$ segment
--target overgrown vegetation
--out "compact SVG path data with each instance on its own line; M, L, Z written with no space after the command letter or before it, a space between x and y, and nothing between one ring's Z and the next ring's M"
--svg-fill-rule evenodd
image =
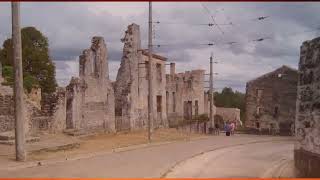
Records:
M24 88L29 91L34 87L38 87L39 86L44 93L50 93L54 92L57 86L55 75L55 66L49 56L48 40L40 31L33 27L26 27L21 30L22 46L22 57L24 84ZM12 41L10 38L4 41L2 50L0 48L0 60L3 66L3 75L6 81L4 84L12 86L14 81L13 74L14 76L13 68L12 45Z
M238 91L233 91L232 88L228 87L226 87L219 93L220 92L215 92L214 97L215 101L214 101L216 106L218 107L235 108L239 108L240 110L240 117L243 122L244 122L245 118L244 116L245 114L245 94Z

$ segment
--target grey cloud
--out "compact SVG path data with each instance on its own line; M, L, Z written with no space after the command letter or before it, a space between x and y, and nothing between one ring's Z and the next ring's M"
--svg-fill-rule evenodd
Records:
M179 63L181 69L187 70L202 67L208 70L207 61L212 50L221 63L216 69L219 73L216 86L231 86L242 91L245 86L245 82L284 64L296 67L299 59L299 48L302 42L315 37L317 33L302 33L295 36L289 35L296 32L302 32L316 28L320 21L320 16L315 16L320 10L320 2L303 2L291 3L279 2L254 3L230 2L203 2L214 15L218 24L232 22L235 26L221 26L224 35L215 27L197 26L191 24L204 23L209 23L211 19L199 2L182 3L172 2L154 2L153 6L154 10L154 21L184 23L186 24L156 24L154 44L169 44L160 48L154 47L155 52L167 57L171 61ZM110 3L103 3L103 13L94 10L96 4L68 2L70 3L22 3L22 26L36 26L49 38L50 52L57 65L57 76L62 79L76 73L71 66L75 66L77 57L81 54L82 50L89 47L91 37L96 35L103 36L107 42L109 60L113 68L110 77L116 77L116 69L121 59L123 45L120 41L128 25L134 22L140 25L141 31L142 47L147 48L147 8L146 3L132 3L136 9L127 10L125 13L130 15L125 17L118 14L122 13L112 13ZM0 21L7 26L0 26L0 42L10 36L11 26L10 3L0 3ZM269 37L273 38L260 42L250 42L261 37ZM196 45L208 43L213 41L218 44L212 47ZM252 20L260 16L271 16L263 21ZM232 41L239 43L232 45L223 44ZM119 3L119 7L123 6Z

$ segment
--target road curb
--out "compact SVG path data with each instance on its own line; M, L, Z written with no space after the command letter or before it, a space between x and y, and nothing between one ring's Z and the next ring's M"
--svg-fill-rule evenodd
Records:
M167 178L166 176L177 166L193 158L201 155L206 153L214 151L228 148L242 146L250 144L264 143L268 142L272 142L287 141L284 139L282 140L272 140L254 141L245 143L241 143L237 144L223 146L214 148L209 150L203 151L199 153L197 153L189 157L175 163L174 164L174 165L169 168L163 173L161 173L160 178Z
M23 164L9 166L4 168L1 168L0 166L0 170L6 171L10 171L27 168L30 168L38 166L51 165L68 161L73 161L82 159L86 159L99 156L115 153L119 153L139 149L154 147L169 144L182 142L189 141L193 141L210 138L209 137L211 136L202 136L204 137L199 137L195 138L180 140L169 141L154 143L148 143L133 145L126 146L120 147L105 151L100 151L91 153L81 154L77 156L69 158L67 158L69 157L52 159L40 161L22 162L18 162Z

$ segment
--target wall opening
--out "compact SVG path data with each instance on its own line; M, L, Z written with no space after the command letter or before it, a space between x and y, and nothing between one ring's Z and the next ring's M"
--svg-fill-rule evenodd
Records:
M199 107L198 100L195 100L195 116L198 116L199 114Z
M256 122L256 128L260 128L260 123L258 122Z
M157 96L157 112L162 112L162 96Z
M262 97L263 93L263 89L257 89L256 92L257 102L259 103Z
M166 91L166 112L168 115L169 111L169 93L170 92Z
M184 101L184 119L187 120L192 120L192 101Z
M70 129L74 128L73 124L72 115L72 104L73 100L72 98L68 98L67 100L66 107L66 129Z
M274 116L275 118L278 117L279 111L279 107L277 106L275 107L274 108Z
M162 80L162 73L161 64L157 63L156 66L157 80L161 82Z
M176 112L176 96L175 92L172 92L172 97L173 95L172 99L173 97L173 112Z
M192 82L193 81L189 80L187 82L187 86L190 90L192 87Z

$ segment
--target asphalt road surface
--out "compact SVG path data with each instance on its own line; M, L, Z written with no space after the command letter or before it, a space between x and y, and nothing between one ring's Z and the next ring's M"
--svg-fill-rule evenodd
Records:
M221 136L214 136L204 139L192 141L184 141L162 145L136 149L132 150L101 155L93 157L76 160L67 160L63 162L52 164L19 169L5 170L0 170L0 177L74 177L108 178L117 177L122 178L133 177L140 177L153 178L162 177L166 175L172 176L195 177L255 177L263 173L281 158L286 157L291 157L293 149L293 140L287 137L258 136L250 135L236 135L231 137ZM213 151L202 156L196 156L207 151ZM195 161L191 166L192 169L188 169L189 163ZM195 155L196 159L187 160ZM183 161L187 164L178 164Z
M187 160L179 164L168 173L166 177L185 178L191 177L196 178L252 178L267 177L271 178L277 172L278 168L282 167L293 160L293 144L289 142L268 142L264 143L251 144L226 148L206 153Z

